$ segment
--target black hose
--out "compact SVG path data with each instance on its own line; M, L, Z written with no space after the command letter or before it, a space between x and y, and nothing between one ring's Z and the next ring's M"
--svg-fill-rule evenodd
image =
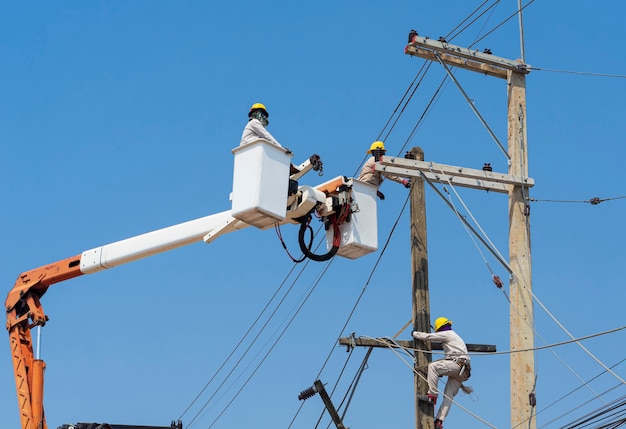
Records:
M313 232L310 226L308 221L306 221L301 223L299 234L299 242L300 248L304 255L310 259L316 261L321 262L326 261L332 258L338 252L339 246L334 244L334 239L333 242L333 247L329 251L329 252L323 255L319 255L312 253L310 249L313 241ZM307 228L310 232L310 238L308 246L305 244L304 235ZM339 227L333 224L333 228L337 228Z

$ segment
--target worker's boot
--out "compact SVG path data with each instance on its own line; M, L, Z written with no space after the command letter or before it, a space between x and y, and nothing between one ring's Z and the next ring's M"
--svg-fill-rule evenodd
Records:
M417 399L421 401L425 402L431 405L435 405L437 401L437 396L430 393L426 394L428 395L417 395Z
M437 429L443 429L443 422L441 420L437 419L434 422L434 428Z

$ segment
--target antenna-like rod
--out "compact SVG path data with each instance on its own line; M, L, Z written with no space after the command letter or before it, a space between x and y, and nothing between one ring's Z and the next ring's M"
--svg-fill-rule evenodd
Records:
M518 0L518 17L519 21L520 41L521 55L521 59L524 64L526 63L525 55L524 38L523 26L522 7L522 0Z

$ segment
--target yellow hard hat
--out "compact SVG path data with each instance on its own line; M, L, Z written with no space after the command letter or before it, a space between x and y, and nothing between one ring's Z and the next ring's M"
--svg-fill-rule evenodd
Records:
M445 325L451 325L452 323L453 322L444 317L440 317L435 320L435 322L434 327L436 332L439 331L440 328Z
M370 154L375 150L386 150L382 141L376 141L372 143L369 149L366 153Z
M263 110L268 117L269 117L269 113L268 113L266 108L264 104L260 103L254 103L251 107L249 113L249 117L254 111L259 110Z

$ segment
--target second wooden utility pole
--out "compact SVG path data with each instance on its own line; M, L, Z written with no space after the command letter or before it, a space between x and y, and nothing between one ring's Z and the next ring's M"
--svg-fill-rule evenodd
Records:
M430 332L430 308L428 282L428 264L425 189L424 180L420 177L413 177L410 195L411 259L412 263L412 304L413 326L414 330L425 332ZM415 395L422 394L429 389L426 381L428 364L433 360L430 353L415 352L415 384ZM417 399L416 395L415 403L416 415L416 429L430 428L429 423L433 421L433 407ZM411 152L414 158L420 161L424 161L424 151L416 146ZM430 350L430 343L414 340L415 348L419 350Z

